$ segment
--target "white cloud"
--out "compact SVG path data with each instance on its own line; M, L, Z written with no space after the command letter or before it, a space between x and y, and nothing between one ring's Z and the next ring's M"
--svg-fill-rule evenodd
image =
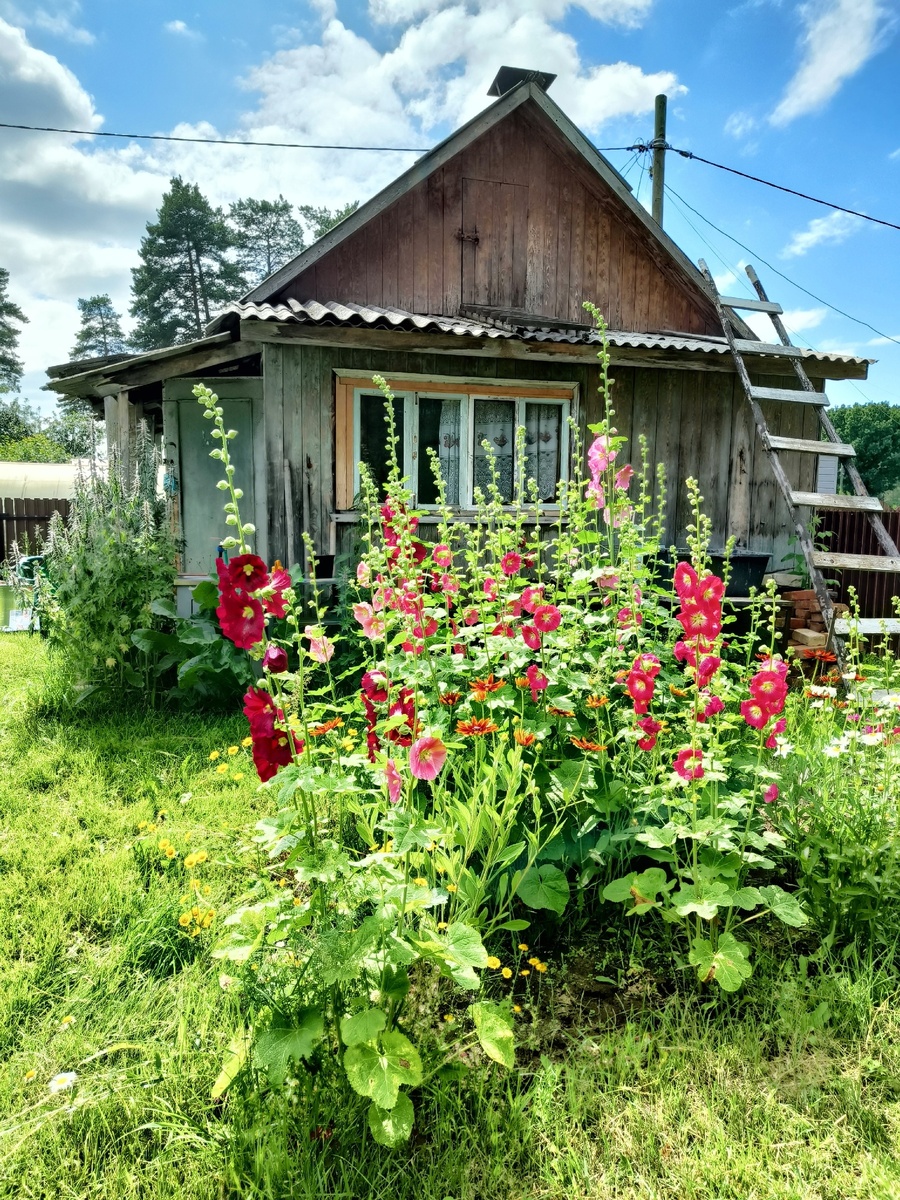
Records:
M781 253L782 258L800 257L816 246L828 243L839 244L862 227L862 219L840 211L835 211L826 216L812 219L806 229L793 235L791 240Z
M810 0L798 9L804 28L800 41L802 61L769 119L776 126L786 125L798 117L820 109L835 95L845 81L857 73L885 44L896 25L896 20L888 8L878 0Z
M729 116L724 125L724 133L736 139L744 139L758 129L758 120L745 112L735 112Z
M573 7L572 0L446 0L418 5L385 53L336 18L333 0L314 0L320 20L318 34L293 34L292 44L260 61L242 80L246 110L232 128L184 124L169 132L184 135L295 142L428 147L491 103L485 92L496 71L501 44L504 61L558 73L551 94L578 125L593 135L612 117L652 113L656 92L684 92L672 72L645 73L628 62L599 65L583 61L577 44L558 24ZM67 358L77 326L77 298L108 291L118 311L128 312L131 267L137 265L140 239L174 173L196 182L213 203L222 206L238 198L287 196L295 202L334 206L373 195L415 161L415 154L288 150L165 143L113 143L74 136L21 133L0 141L0 201L5 215L4 264L11 272L10 291L31 321L20 342L29 385L38 370ZM0 20L0 112L28 112L34 124L100 129L103 121L78 79L55 58L31 46L23 32ZM649 0L625 0L619 7L602 0L597 11L601 19L637 22L649 8ZM390 0L369 0L373 12Z
M786 310L780 318L791 335L796 335L818 327L828 317L828 309L824 307L807 309ZM740 314L762 341L769 342L777 340L771 320L766 314L749 312Z
M191 40L202 40L202 34L188 26L183 20L176 19L168 22L164 23L163 28L165 32Z
M900 159L900 147L896 150L892 151L889 155L890 160Z
M24 28L33 28L77 44L93 44L96 39L92 33L75 22L82 6L75 0L60 0L50 7L22 7L13 0L0 0L0 19Z

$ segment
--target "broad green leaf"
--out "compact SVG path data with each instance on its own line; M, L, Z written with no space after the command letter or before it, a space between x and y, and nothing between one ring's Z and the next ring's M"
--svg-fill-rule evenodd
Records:
M636 835L636 840L654 849L663 849L673 846L677 837L677 829L670 823L663 827L644 830Z
M157 598L150 601L149 607L151 612L157 615L173 619L177 616L175 602L165 598Z
M344 1056L344 1064L349 1082L356 1092L373 1100L383 1109L394 1109L401 1085L417 1086L422 1080L421 1060L415 1048L405 1036L396 1031L382 1034L379 1049L365 1043L348 1047Z
M731 907L734 894L726 884L719 882L690 886L682 889L672 895L672 903L677 913L682 917L695 913L705 920L711 920L716 916L719 907Z
M414 1116L413 1104L406 1093L400 1092L395 1105L389 1110L380 1107L373 1101L368 1113L369 1128L375 1141L380 1144L393 1149L407 1141L412 1131Z
M633 886L635 893L635 903L640 904L655 901L659 892L670 890L674 885L674 881L669 881L665 871L657 867L644 870L634 878Z
M493 1060L510 1069L514 1067L514 1035L512 1023L507 1015L499 1005L487 1002L479 1002L469 1006L469 1012L473 1019L479 1041L486 1054Z
M728 932L720 936L717 947L714 951L711 941L696 938L689 954L689 960L697 969L698 978L702 982L715 982L726 992L737 991L745 980L753 973L745 947Z
M761 892L758 888L750 886L746 886L737 890L732 897L732 905L748 911L758 907L762 902Z
M527 930L530 926L530 922L520 919L514 919L500 924L497 928L501 930L517 932Z
M192 598L195 604L202 609L214 609L218 606L219 598L217 585L211 580L204 580L195 587L192 591Z
M534 909L548 909L561 915L569 901L570 889L565 874L558 868L551 864L534 865L526 872L519 885L518 894L523 903Z
M341 1037L345 1045L349 1046L368 1042L374 1042L377 1036L384 1028L386 1024L386 1015L381 1009L369 1009L349 1017L342 1018L340 1023Z
M482 967L486 966L488 956L478 932L474 929L460 922L454 922L447 928L444 947L446 955L461 966Z
M804 927L808 922L808 917L800 905L795 895L786 892L775 884L759 889L762 902L767 905L772 913L785 924L794 927Z
M632 899L632 888L638 873L633 872L628 875L613 881L605 886L602 893L604 899L613 902L622 903Z
M242 1069L249 1053L251 1044L250 1033L246 1030L241 1030L232 1037L221 1070L214 1083L210 1096L214 1100L223 1095Z
M253 1065L265 1070L273 1087L280 1087L286 1077L290 1062L308 1058L324 1034L324 1021L322 1012L314 1008L308 1008L301 1011L298 1017L292 1018L282 1014L277 1015L268 1029L257 1037L253 1050Z

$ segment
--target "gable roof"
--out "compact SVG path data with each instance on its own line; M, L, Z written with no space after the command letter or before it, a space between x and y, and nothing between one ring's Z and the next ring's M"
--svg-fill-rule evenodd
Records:
M527 81L515 87L442 142L380 192L310 247L266 279L244 297L244 302L262 303L285 299L281 294L286 287L361 231L400 199L406 196L453 159L520 109L534 108L555 127L561 137L593 174L599 178L631 220L680 278L682 285L704 305L713 306L706 283L696 267L635 198L621 176L546 93L533 82ZM350 296L322 295L314 298L321 300L351 300Z

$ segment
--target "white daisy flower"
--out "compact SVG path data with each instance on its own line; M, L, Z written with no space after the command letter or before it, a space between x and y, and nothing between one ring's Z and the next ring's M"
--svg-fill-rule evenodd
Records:
M79 1077L75 1071L59 1073L49 1081L48 1086L51 1093L58 1093L73 1087Z

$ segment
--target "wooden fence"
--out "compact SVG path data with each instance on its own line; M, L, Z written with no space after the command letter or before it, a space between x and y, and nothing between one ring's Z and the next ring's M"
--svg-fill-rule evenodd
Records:
M857 592L860 614L868 617L895 617L893 597L900 594L900 574L842 570L832 573L838 581L839 600L847 604L851 586ZM854 512L822 512L816 543L829 553L866 554L883 554L864 513ZM900 545L900 508L883 512L883 522L887 531L896 544ZM832 574L826 569L826 576Z
M40 536L45 535L51 515L57 510L65 518L68 514L70 501L66 499L42 499L1 497L0 502L0 561L6 561L13 542L18 542L20 550L24 550L26 542L30 552L35 552Z

